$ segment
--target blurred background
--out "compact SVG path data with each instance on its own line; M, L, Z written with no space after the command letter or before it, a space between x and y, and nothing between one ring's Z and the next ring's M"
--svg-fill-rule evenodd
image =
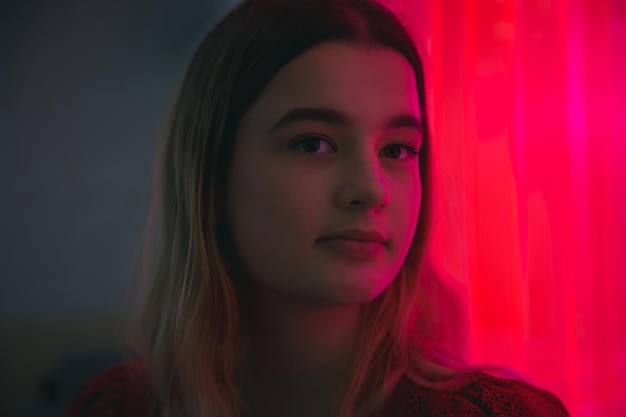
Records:
M126 356L124 323L134 305L139 273L139 244L148 209L155 147L189 57L204 34L235 2L227 0L150 0L40 1L0 0L0 168L1 172L0 237L0 416L62 416L75 391L98 371Z
M559 395L574 416L626 416L626 305L626 196L626 8L624 0L395 0L420 34L427 68L435 151L441 160L441 190L444 201L432 252L458 280L465 292L471 328L468 357L473 362L506 364L528 375L536 384ZM134 306L139 277L139 244L148 209L155 147L190 55L208 29L239 1L233 0L34 1L0 0L0 180L2 185L0 250L0 416L61 416L77 389L100 370L128 356L123 325Z
M619 0L431 0L419 3L427 22L426 33L435 144L443 165L441 182L446 202L433 251L466 287L471 335L469 356L472 362L502 363L524 372L536 385L558 394L573 416L626 417L626 255L626 140L626 2Z

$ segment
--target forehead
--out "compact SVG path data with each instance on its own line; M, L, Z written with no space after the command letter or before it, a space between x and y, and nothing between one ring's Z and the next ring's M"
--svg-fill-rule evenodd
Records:
M414 71L408 60L400 53L392 49L374 45L369 51L344 42L327 42L316 46L301 55L281 69L271 81L241 122L242 128L251 127L267 131L280 115L295 107L323 107L336 109L350 116L361 128L374 130L380 128L390 116L402 113L411 113L419 117L420 112Z

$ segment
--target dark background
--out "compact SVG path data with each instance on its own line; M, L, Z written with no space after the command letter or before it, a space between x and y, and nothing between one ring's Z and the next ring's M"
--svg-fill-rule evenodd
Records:
M150 199L154 152L191 53L205 34L238 0L80 0L42 1L0 0L0 274L0 416L63 416L68 403L79 387L100 370L125 357L124 322L135 303L139 272L139 247Z

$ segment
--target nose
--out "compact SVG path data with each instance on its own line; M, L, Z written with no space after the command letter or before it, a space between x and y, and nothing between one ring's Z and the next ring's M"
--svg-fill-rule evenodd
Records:
M355 159L346 164L343 168L340 175L340 185L338 195L338 202L340 207L348 209L373 209L385 207L389 202L389 189L382 172L379 159L375 156L370 158L363 158Z

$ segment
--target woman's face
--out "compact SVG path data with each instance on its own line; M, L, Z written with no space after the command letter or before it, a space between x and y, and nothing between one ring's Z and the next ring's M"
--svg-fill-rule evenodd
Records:
M414 72L409 62L396 50L379 47L366 52L348 43L328 42L314 47L281 69L242 119L236 132L234 153L229 175L228 198L229 227L241 266L254 288L314 305L359 305L373 300L391 283L403 263L414 234L420 210L421 192L418 157L422 136L419 105Z

